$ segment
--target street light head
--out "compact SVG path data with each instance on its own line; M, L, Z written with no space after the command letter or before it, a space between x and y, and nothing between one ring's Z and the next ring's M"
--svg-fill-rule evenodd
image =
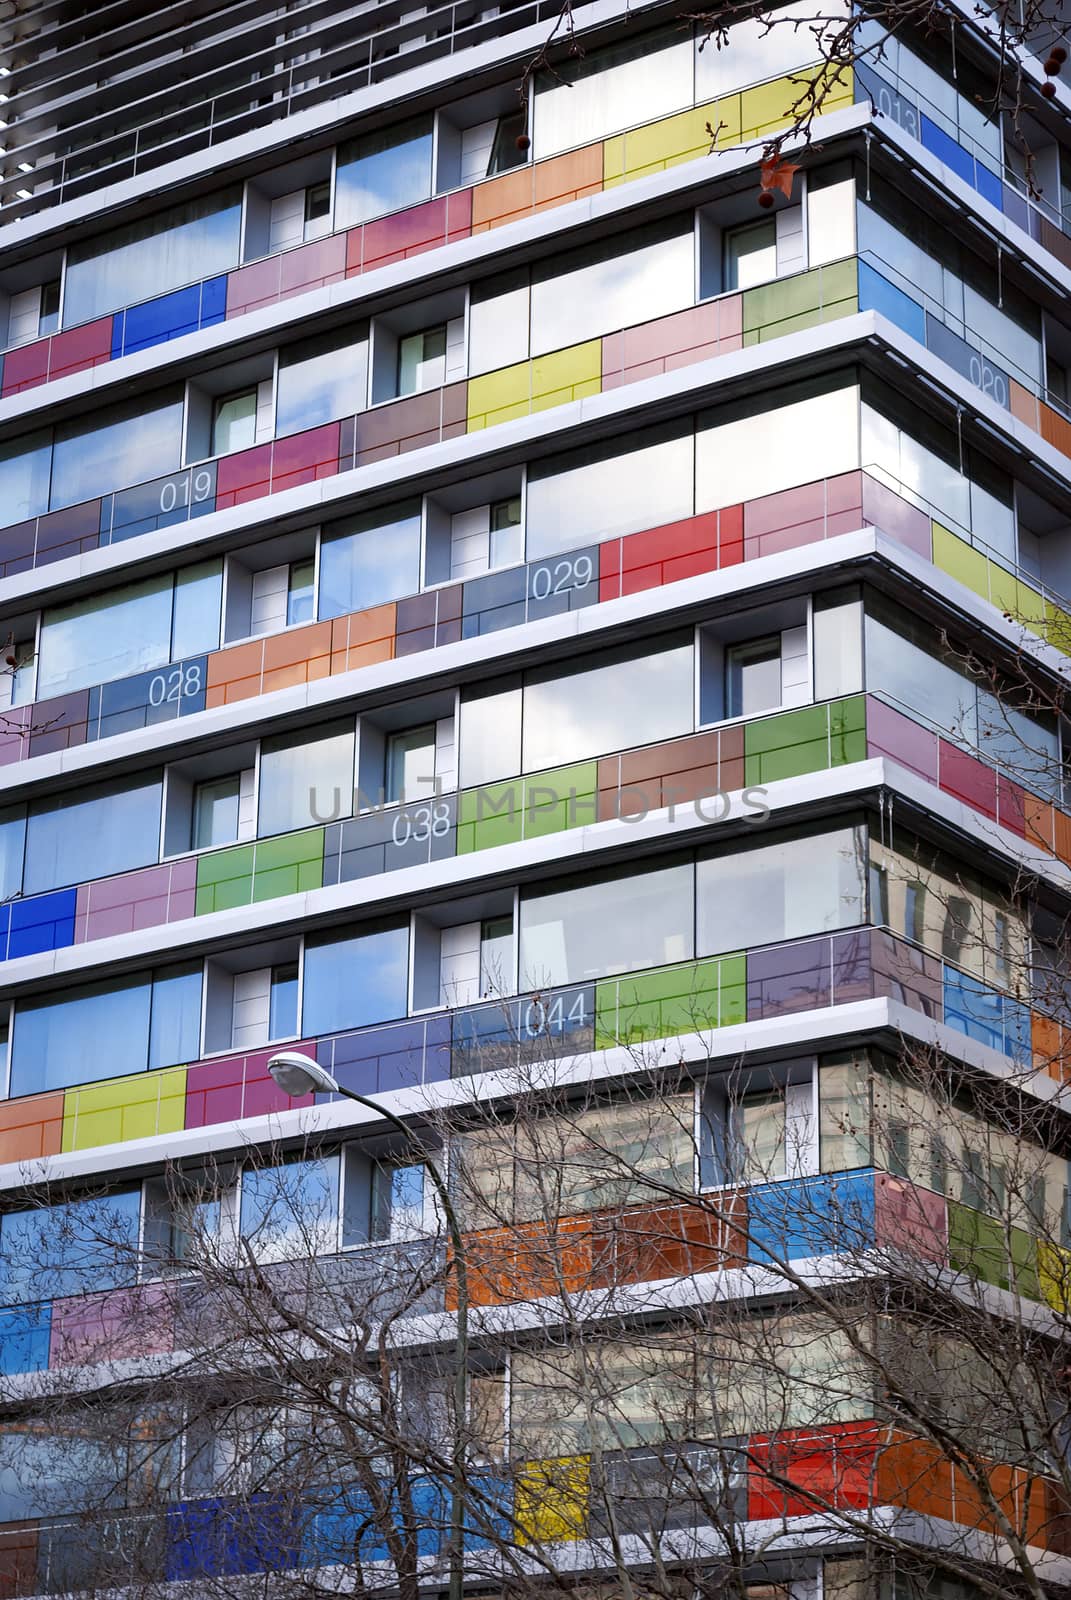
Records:
M268 1062L268 1072L278 1086L291 1097L299 1097L311 1092L339 1093L339 1086L334 1078L312 1058L301 1052L291 1050L281 1052Z

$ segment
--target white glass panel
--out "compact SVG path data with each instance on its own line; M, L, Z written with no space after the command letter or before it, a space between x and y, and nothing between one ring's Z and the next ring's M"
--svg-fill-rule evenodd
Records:
M782 841L751 850L700 860L697 871L698 903L698 948L701 955L752 947L781 940L820 934L856 924L863 918L865 839L860 829L847 828L821 835Z
M531 294L531 354L535 356L677 311L694 304L694 236L691 226L675 236L625 250L618 245L615 254L533 282Z
M520 986L522 991L543 986L590 981L613 973L634 971L690 959L693 953L693 866L687 863L574 886L555 892L524 897L520 910Z
M696 511L701 512L745 501L855 469L859 466L859 390L855 385L736 420L700 428L696 443Z
M735 23L729 31L727 44L719 49L714 41L705 42L697 51L696 72L696 102L731 93L743 87L777 78L798 68L823 59L822 39L831 37L849 10L844 0L835 0L819 5L816 0L801 0L775 10L764 8L763 17Z
M594 55L572 72L567 66L561 73L566 82L548 80L537 85L533 114L533 158L540 159L596 140L608 134L649 121L692 104L694 47L690 39L684 38L657 45L651 39Z
M691 732L694 725L693 649L690 643L636 657L528 681L524 690L523 743L524 771L533 771Z
M528 556L530 560L573 549L611 537L680 520L693 514L693 437L689 434L607 455L596 455L582 464L534 472L529 476L527 498Z

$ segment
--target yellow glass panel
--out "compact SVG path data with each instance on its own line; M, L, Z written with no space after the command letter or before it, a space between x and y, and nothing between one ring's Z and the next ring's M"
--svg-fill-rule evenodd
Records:
M588 1525L590 1459L587 1455L529 1462L521 1467L516 1480L515 1507L518 1543L522 1545L581 1538L586 1534Z
M67 1091L64 1112L62 1150L66 1152L181 1130L185 1125L186 1067L178 1067L131 1077L106 1081Z

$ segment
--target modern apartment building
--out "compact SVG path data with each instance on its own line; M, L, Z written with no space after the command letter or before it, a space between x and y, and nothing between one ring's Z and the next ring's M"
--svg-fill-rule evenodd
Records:
M1015 114L998 107L994 44L965 0L933 31L861 29L868 56L831 68L800 0L771 29L740 11L719 44L667 0L395 3L14 0L0 16L0 700L0 1383L0 1593L504 1594L537 1589L780 1600L974 1600L1002 1568L1071 1586L1066 1494L1049 1439L1024 1444L982 1364L1006 1324L1059 1351L1069 1244L1063 1095L1071 813L1059 688L1071 645L1071 100L1027 53ZM974 1445L952 1448L891 1392L924 1348ZM937 1334L905 1287L922 1271L959 1296L975 1322ZM819 87L810 137L789 136L771 204L758 205L765 142L792 126L808 83ZM268 1070L281 1051L301 1052L347 1089L288 1095Z

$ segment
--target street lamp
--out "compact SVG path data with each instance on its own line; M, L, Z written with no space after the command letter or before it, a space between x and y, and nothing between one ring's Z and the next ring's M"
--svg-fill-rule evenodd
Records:
M465 1471L464 1428L467 1408L468 1290L464 1243L447 1184L439 1166L422 1149L421 1156L437 1194L453 1248L457 1290L456 1361L454 1392L455 1416L452 1465L448 1600L463 1600L464 1475ZM342 1085L314 1059L296 1050L277 1053L268 1063L268 1072L281 1090L293 1098L312 1092L338 1094L371 1111L399 1130L410 1144L416 1143L411 1129L396 1114L378 1102Z

